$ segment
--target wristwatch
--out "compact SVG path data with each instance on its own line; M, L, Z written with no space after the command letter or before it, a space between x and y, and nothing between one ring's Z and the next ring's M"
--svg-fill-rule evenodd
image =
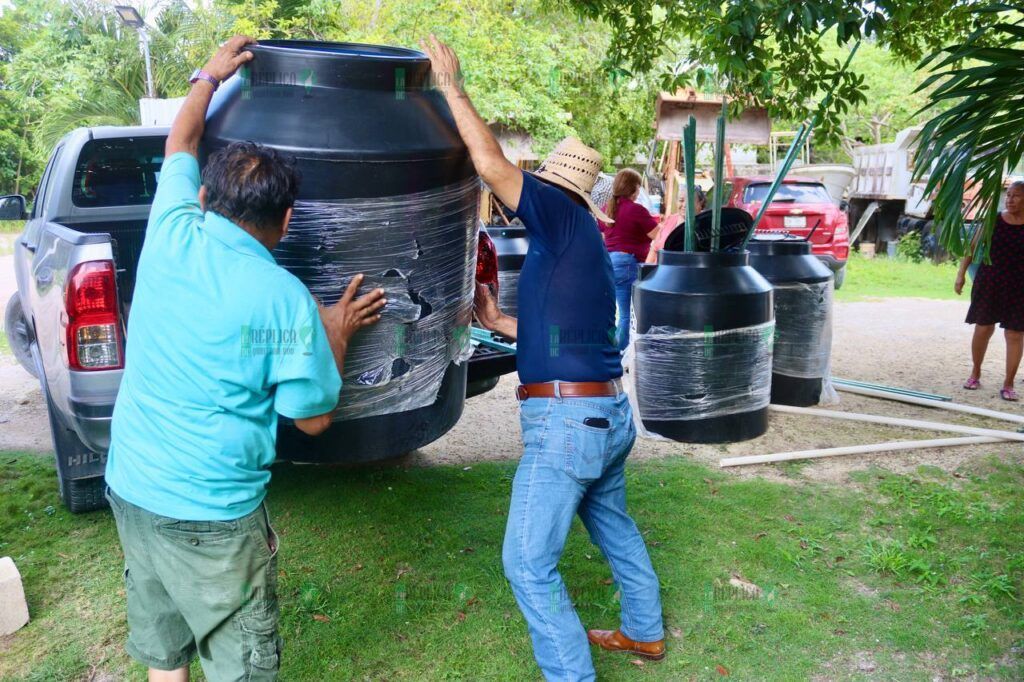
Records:
M216 91L220 84L219 80L202 69L196 69L191 76L189 82L190 84L194 84L199 80L203 80L209 82L213 87L214 91Z

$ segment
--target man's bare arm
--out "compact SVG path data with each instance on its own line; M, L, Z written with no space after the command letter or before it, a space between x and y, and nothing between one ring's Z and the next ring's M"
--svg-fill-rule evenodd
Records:
M213 85L205 80L198 80L191 88L187 97L175 118L165 144L165 158L176 153L185 152L197 157L199 143L204 131L206 114L214 91ZM216 54L204 66L203 70L220 81L227 80L241 65L253 59L253 54L243 48L256 42L247 36L234 36L223 44Z
M345 356L350 339L358 330L376 323L381 318L381 311L387 302L382 289L376 289L356 299L355 294L364 277L360 274L353 278L342 297L337 303L329 307L320 306L319 310L321 322L324 326L339 374L343 373ZM308 418L294 420L296 427L311 436L321 435L330 426L332 411Z
M498 198L513 211L517 210L522 190L522 175L520 170L505 157L498 142L462 88L459 61L453 50L431 34L429 42L421 41L420 45L430 58L435 85L443 94L451 110L461 137L466 145L477 172Z
M517 318L505 314L500 310L495 297L488 286L478 283L475 290L474 312L481 325L490 330L513 340L517 339Z

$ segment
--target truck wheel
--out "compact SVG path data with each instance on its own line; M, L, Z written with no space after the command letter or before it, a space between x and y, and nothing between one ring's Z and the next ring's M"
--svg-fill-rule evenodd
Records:
M29 323L24 315L19 294L15 292L9 300L6 306L4 321L4 330L13 354L20 365L33 376L37 376L36 368L31 356L30 345L32 336Z
M842 286L845 280L845 275L847 266L844 264L839 270L835 272L834 279L834 289L839 290Z
M69 511L75 514L102 509L108 506L105 496L105 480L103 476L69 480L66 485L62 485L62 498Z
M76 433L64 426L56 416L56 411L47 389L43 385L55 453L55 462L61 499L67 509L75 514L98 510L108 506L104 493L105 489L105 480L103 474L76 478L70 478L64 464L67 459L88 450L78 437Z

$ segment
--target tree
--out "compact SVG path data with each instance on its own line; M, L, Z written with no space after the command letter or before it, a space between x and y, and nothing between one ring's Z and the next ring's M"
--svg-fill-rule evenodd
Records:
M992 23L992 18L971 11L982 3L975 0L931 0L914 2L879 0L869 3L853 0L796 3L789 0L728 0L683 0L675 3L658 0L568 0L580 15L606 22L612 33L608 56L610 67L641 73L651 72L659 60L671 55L680 68L662 73L662 87L671 90L686 84L725 90L743 102L765 105L773 117L784 120L802 120L810 116L822 94L838 80L833 106L823 112L818 125L823 136L837 139L842 116L851 107L866 101L864 79L854 71L842 72L843 59L825 56L829 40L849 48L855 40L872 40L904 60L915 60L955 38ZM672 42L685 37L683 49L674 49Z
M462 56L469 89L486 120L530 134L536 141L535 150L542 155L564 135L575 134L601 150L609 164L616 156L627 160L648 140L657 84L653 77L618 77L603 68L610 35L601 25L539 0L527 0L513 5L503 0L384 1L380 0L215 0L190 7L181 0L174 0L149 20L157 95L167 98L186 94L188 74L207 59L221 41L235 33L248 33L259 39L288 38L385 43L412 47L431 30L452 43ZM17 163L19 143L26 161L23 185L33 187L55 141L74 127L105 124L130 125L138 122L138 99L144 93L143 63L134 32L120 26L106 3L99 0L20 0L0 13L0 92L10 96L10 108L0 96L0 118L7 134L0 135L0 189L7 191L15 182Z
M940 243L953 254L963 255L968 248L962 208L965 187L972 184L978 190L969 205L979 217L984 237L982 244L989 242L997 217L1005 173L1018 167L1024 154L1024 114L1021 110L1021 95L1024 91L1024 3L996 4L976 11L998 22L974 33L965 40L933 55L922 66L930 68L933 74L919 89L932 88L927 111L949 106L938 113L922 128L915 170L917 177L928 177L926 192L935 192L933 208Z

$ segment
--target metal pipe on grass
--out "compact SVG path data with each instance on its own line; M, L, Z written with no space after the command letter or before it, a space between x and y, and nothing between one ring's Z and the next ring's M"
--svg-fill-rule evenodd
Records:
M833 382L837 389L844 392L873 397L957 412L993 418L1024 425L1024 416L977 407L919 397L913 395L892 393L862 386L851 385L844 383Z
M720 467L727 467L821 458L859 454L868 454L915 449L962 446L1002 442L1002 439L994 437L975 436L973 437L964 437L907 441L896 441L866 445L859 445L759 455L733 457L720 460Z
M911 419L888 417L874 415L771 404L770 409L775 412L802 415L824 417L842 420L855 421L936 431L958 433L968 435L992 437L1012 441L1024 442L1024 433L964 426L939 422Z

